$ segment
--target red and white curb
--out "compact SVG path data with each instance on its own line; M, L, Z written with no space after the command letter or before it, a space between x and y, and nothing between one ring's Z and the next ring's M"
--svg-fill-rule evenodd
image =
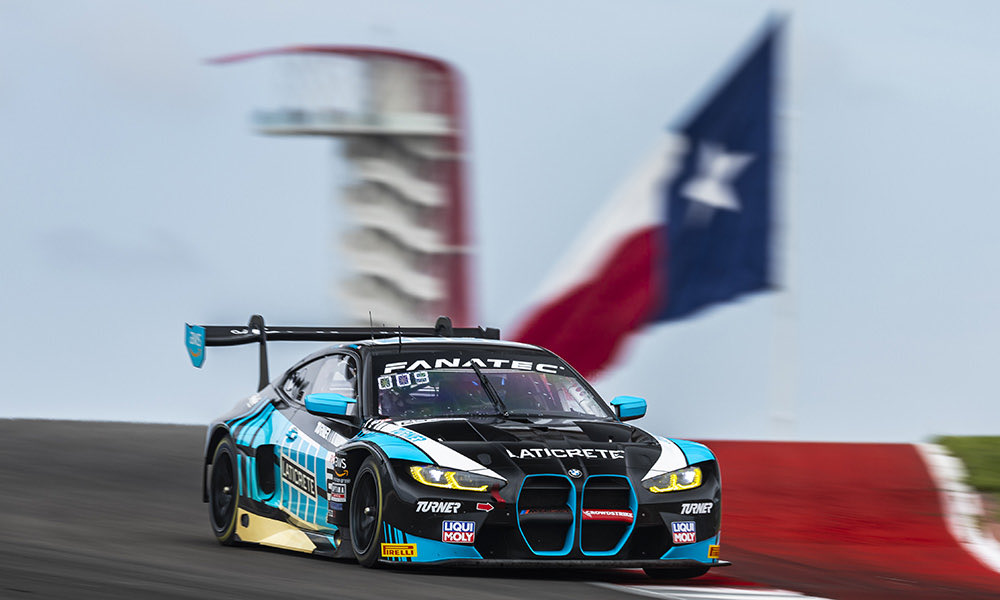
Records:
M948 528L953 537L971 554L986 567L1000 573L1000 542L985 534L979 527L979 521L984 515L984 510L979 497L964 481L966 474L964 464L957 458L949 454L944 447L934 444L916 444L917 448L937 486L942 502Z
M592 582L592 584L605 588L645 597L672 600L763 600L772 599L795 600L830 600L825 598L806 595L798 592L762 587L689 586L669 584L661 585L622 585L600 582Z

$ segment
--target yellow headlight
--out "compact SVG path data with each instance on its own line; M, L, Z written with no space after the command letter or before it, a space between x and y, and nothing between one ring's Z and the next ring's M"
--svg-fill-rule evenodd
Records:
M486 491L492 486L503 482L489 477L463 471L455 471L442 469L434 466L410 466L410 474L417 481L427 486L465 491L472 491L479 492Z
M686 467L686 468L657 476L649 479L642 482L644 487L651 492L656 493L662 493L686 490L695 488L701 485L702 481L702 473L700 467Z

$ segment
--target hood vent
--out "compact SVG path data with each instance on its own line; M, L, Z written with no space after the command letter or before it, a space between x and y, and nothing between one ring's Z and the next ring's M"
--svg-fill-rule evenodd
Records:
M635 428L629 426L616 423L592 421L576 421L575 424L588 436L591 441L602 443L625 443L633 441L633 432Z
M500 428L481 422L474 423L470 422L470 426L474 428L486 441L495 442L515 442L521 439L512 433Z

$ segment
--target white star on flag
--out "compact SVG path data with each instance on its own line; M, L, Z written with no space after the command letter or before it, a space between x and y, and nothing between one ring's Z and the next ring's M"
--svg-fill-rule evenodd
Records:
M709 209L739 211L741 206L733 188L733 182L740 173L754 158L752 154L728 153L722 146L702 141L699 146L698 170L696 176L682 188L681 192L683 196L703 205Z

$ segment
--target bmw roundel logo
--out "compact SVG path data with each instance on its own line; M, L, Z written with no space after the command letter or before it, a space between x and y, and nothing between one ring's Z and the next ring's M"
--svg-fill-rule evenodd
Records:
M582 475L582 471L578 469L573 468L568 470L568 475L572 478L580 478Z

